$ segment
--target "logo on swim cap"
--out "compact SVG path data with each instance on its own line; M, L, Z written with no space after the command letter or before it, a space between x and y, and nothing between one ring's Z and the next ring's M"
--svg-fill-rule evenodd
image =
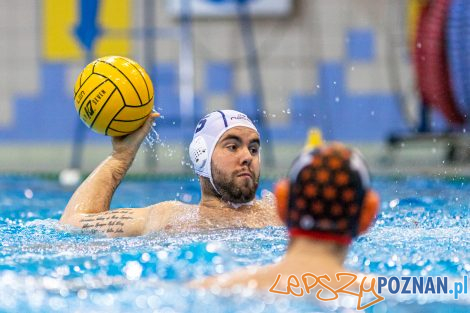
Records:
M230 120L245 120L251 123L251 120L244 114L241 113L236 116L234 116L230 117Z
M249 118L243 113L233 110L218 110L210 113L200 120L195 129L193 139L189 147L189 154L195 170L196 174L209 178L213 186L211 170L211 160L214 149L219 139L225 132L234 127L240 126L247 127L254 130L258 133L257 129ZM218 189L214 186L216 190Z
M205 124L207 120L204 118L202 119L201 119L196 127L195 132L195 134L202 130L205 125Z

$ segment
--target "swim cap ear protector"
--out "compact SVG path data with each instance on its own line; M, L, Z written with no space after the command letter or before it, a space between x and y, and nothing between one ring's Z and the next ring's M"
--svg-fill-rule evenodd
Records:
M353 238L365 232L375 219L379 206L379 198L376 192L369 188L369 175L364 161L358 152L351 150L339 144L332 144L307 151L298 157L294 162L290 171L289 178L282 179L276 184L274 192L277 200L278 214L288 227L291 236L304 235L320 239L331 240L344 244L349 244Z
M277 212L280 218L283 222L287 224L288 205L289 201L289 190L290 192L289 180L285 178L279 180L276 184L274 188L274 193L277 203Z
M380 205L380 198L377 192L373 190L369 189L366 194L361 212L359 223L358 235L364 234L369 228L372 224L376 218Z
M218 110L207 115L199 121L194 132L193 139L189 147L189 155L195 171L197 175L209 178L212 185L217 192L218 191L213 181L211 170L211 161L213 152L218 141L223 134L230 129L239 126L251 128L259 134L258 131L250 119L243 113L233 110Z

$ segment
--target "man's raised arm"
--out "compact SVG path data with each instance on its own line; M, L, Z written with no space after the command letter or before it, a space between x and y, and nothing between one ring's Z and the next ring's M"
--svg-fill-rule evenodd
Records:
M150 130L154 119L160 114L156 113L152 113L148 118L142 127L133 133L122 137L112 137L113 153L101 163L86 179L76 190L69 201L60 220L61 223L68 224L86 229L101 231L113 235L109 232L116 230L118 227L100 227L104 222L103 218L109 218L106 224L109 226L114 226L112 220L118 220L125 225L119 225L122 232L114 235L118 236L139 235L144 231L145 221L150 209L145 208L136 210L132 209L124 209L109 211L111 200L116 189L129 169L142 142ZM94 225L93 229L90 225Z

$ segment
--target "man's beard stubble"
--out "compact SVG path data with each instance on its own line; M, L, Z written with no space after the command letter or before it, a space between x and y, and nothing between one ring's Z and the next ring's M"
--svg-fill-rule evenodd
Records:
M225 174L218 168L212 164L212 176L214 184L217 188L217 190L221 196L223 200L238 204L242 203L246 203L252 201L255 197L259 182L259 174L257 177L255 173L250 171L253 179L238 179L242 182L236 182L236 176L240 172L235 172L231 174Z

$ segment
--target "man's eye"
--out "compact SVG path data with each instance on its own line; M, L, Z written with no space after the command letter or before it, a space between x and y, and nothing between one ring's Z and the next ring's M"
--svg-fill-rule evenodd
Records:
M228 144L227 149L231 151L235 151L237 149L236 145L229 145Z
M260 149L256 147L252 147L250 150L252 154L257 154L259 150Z

